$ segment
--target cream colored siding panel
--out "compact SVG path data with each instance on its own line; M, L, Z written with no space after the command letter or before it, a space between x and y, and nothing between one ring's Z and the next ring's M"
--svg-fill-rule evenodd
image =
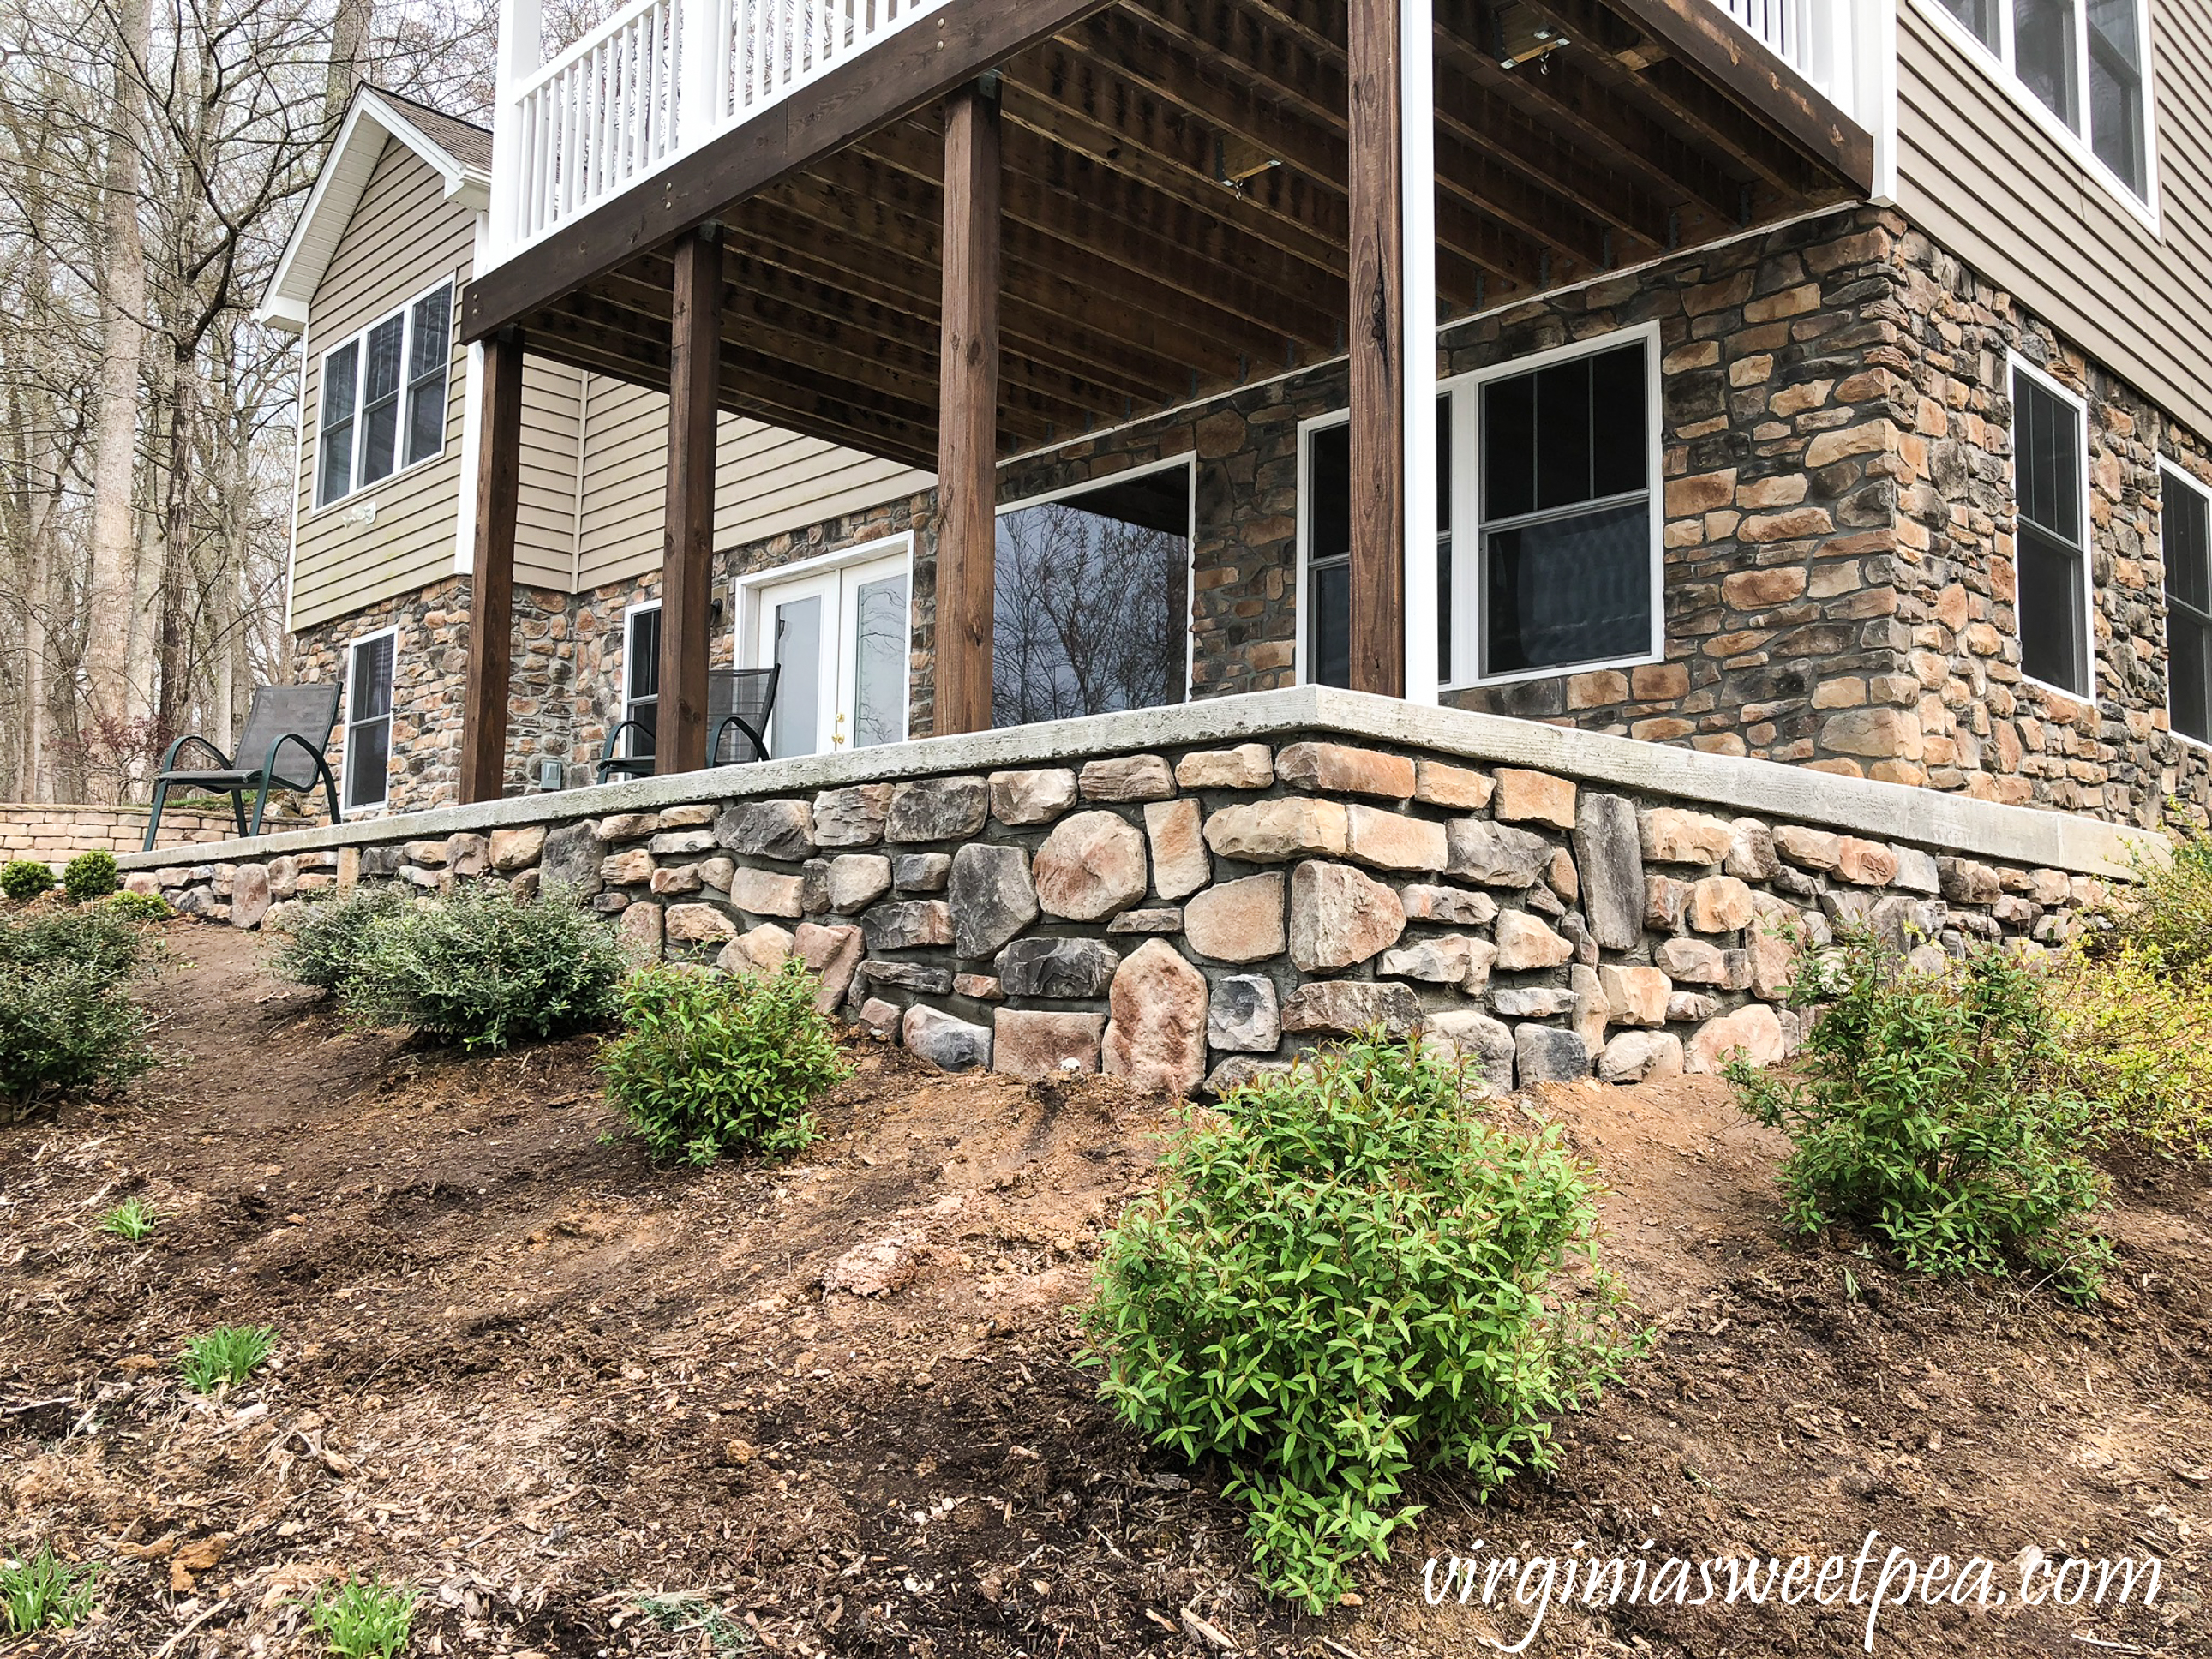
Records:
M374 602L437 581L451 573L458 520L459 447L466 352L456 347L449 362L446 446L441 454L319 511L314 503L321 353L445 278L465 281L470 268L474 222L469 210L446 199L437 174L404 146L388 141L309 308L301 410L298 527L292 589L292 625L312 627ZM374 519L361 521L372 501Z
M928 488L930 475L726 414L718 432L716 547L727 548L831 519ZM659 568L663 551L667 398L662 393L591 375L586 393L585 466L578 585L582 591L635 578Z
M574 583L576 556L576 495L582 372L538 359L526 359L523 383L522 434L517 524L516 581L567 592Z
M2199 433L2212 435L2212 9L2199 0L2153 0L2160 228L2155 232L2014 100L1994 62L1965 46L1923 13L1917 0L1899 5L1899 204L1911 220L2090 355Z

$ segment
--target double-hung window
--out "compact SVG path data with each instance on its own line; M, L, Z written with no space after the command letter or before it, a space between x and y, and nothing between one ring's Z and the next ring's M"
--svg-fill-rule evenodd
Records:
M2087 450L2081 405L2024 365L2014 364L2012 380L2014 424L2013 437L2017 513L2017 612L2024 672L2039 682L2075 696L2088 697L2094 689L2086 505Z
M448 282L392 313L324 354L318 432L317 505L328 505L443 452L447 428L447 378L451 357L452 287Z
M2165 573L2170 725L2174 732L2212 745L2212 495L2170 468L2164 473L2161 519L2161 553Z
M2086 142L2092 155L2136 198L2148 203L2150 192L2151 117L2148 91L2148 0L1931 0L1942 12L1957 21L2034 100L2074 137Z
M623 752L630 757L648 757L656 754L659 677L660 672L661 607L658 600L634 606L626 614L623 720L635 723L626 731Z
M1660 545L1652 483L1656 471L1650 336L1638 333L1448 380L1439 391L1437 447L1438 681L1447 689L1652 659L1662 648L1656 573ZM1308 430L1303 481L1304 678L1322 684L1349 682L1349 429L1340 420Z
M387 799L397 635L388 629L357 641L349 648L343 760L345 806L351 810L382 805Z

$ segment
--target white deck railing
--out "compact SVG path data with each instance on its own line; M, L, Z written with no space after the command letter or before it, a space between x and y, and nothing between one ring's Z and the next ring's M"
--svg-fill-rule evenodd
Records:
M501 17L501 51L489 263L498 263L729 129L773 106L836 66L941 9L949 0L635 0L550 61L539 63L539 0L504 0ZM1873 50L1883 49L1871 28L1879 0L1712 0L1821 91L1861 121Z
M790 96L834 67L940 9L948 0L635 0L548 62L525 69L538 50L537 0L507 0L501 15L501 76L492 192L494 257L503 258L651 175L680 155Z

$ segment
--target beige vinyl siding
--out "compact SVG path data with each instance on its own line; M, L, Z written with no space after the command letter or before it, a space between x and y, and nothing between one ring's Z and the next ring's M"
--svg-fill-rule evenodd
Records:
M319 510L314 501L322 354L446 277L465 282L471 266L473 227L471 211L445 198L438 174L406 147L389 139L309 307L301 398L298 520L291 597L293 628L309 627L443 578L452 573L466 355L456 349L449 368L446 447L440 455ZM358 523L356 516L374 501L374 522Z
M728 548L828 520L930 487L931 475L738 416L724 415L718 433L716 548ZM665 394L596 375L585 377L584 471L577 582L580 592L634 579L660 568L665 507L667 400Z
M322 354L447 277L463 284L471 270L474 215L445 197L440 176L406 146L388 139L310 306L302 397L299 521L292 589L293 627L307 628L444 579L452 574L461 513L473 508L460 472L460 442L466 402L466 349L455 347L449 362L446 446L441 455L319 509L314 504ZM520 582L568 591L574 580L580 373L534 358L526 363L516 574ZM373 501L374 521L360 523L357 515Z
M1923 13L1918 0L1899 0L1899 205L1934 237L2113 372L2201 434L2212 434L2212 8L2200 0L2152 0L2160 228L2157 233L2114 197L2112 187L2016 102L1994 59L1973 52Z

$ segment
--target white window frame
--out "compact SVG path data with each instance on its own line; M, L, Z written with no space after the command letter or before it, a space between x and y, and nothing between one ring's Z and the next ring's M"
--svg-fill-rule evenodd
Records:
M1188 451L1176 456L1095 477L1086 481L998 505L994 520L1017 512L1088 494L1151 474L1180 467L1187 471L1187 514L1184 623L1185 673L1181 702L1188 704L1194 696L1195 621L1195 562L1199 537L1196 503L1199 463L1194 451Z
M1915 0L1922 14L1975 59L1998 83L2008 98L2062 147L2102 187L2145 226L2155 239L2161 237L2155 55L2151 0L2136 0L2142 54L2145 184L2141 195L2096 155L2088 130L2088 28L2087 0L2075 0L2076 64L2081 78L2082 131L2076 132L2018 76L2014 68L2014 0L1990 0L1996 12L1998 42L1995 51L1948 11L1940 0Z
M389 805L391 765L394 757L391 736L396 711L396 689L398 659L398 629L396 625L377 629L349 641L346 647L344 738L340 759L342 798L347 812L372 811ZM391 681L387 688L387 710L383 715L356 721L356 678L362 649L387 637L392 641ZM378 721L385 723L386 759L380 793L373 799L355 799L352 795L354 773L351 762L356 729Z
M313 466L314 515L337 507L368 491L380 489L410 471L442 458L449 446L450 410L452 403L455 282L449 275L433 283L397 307L383 313L354 333L332 342L319 356ZM444 380L447 418L440 423L438 447L424 456L406 459L406 413L410 387L408 371L415 343L416 307L442 289L449 291L447 357ZM400 370L393 471L367 486L359 482L365 422L362 420L360 386L366 363L368 337L397 316L402 319ZM349 346L356 347L356 402L346 490L327 497L323 496L323 435L330 358Z
M2166 705L2169 714L2169 731L2175 738L2193 748L2212 753L2212 743L2172 726L2171 600L2166 597L2170 572L2165 559L2166 492L2179 486L2203 501L2209 517L2212 517L2212 486L2208 486L2170 460L2161 459L2159 468L2161 480L2160 523L2161 604L2166 607L2168 617L2167 647L2165 667L2166 681Z
M633 718L636 703L632 692L632 671L635 652L634 619L647 612L658 613L662 611L662 600L657 599L634 603L625 607L623 621L623 655L620 672L621 712L618 719L625 723ZM635 732L624 732L622 741L622 754L624 758L640 758L634 749ZM656 717L663 696L658 690L651 699L656 708Z
M1449 524L1439 524L1439 541L1449 536L1453 596L1451 678L1440 681L1439 690L1446 693L1664 662L1666 630L1662 343L1661 328L1656 322L1631 326L1438 380L1438 396L1450 398L1451 456L1437 463L1452 466ZM1643 653L1491 675L1480 673L1483 591L1481 586L1482 477L1481 388L1487 384L1640 342L1645 347L1647 473L1646 495L1650 505L1650 639ZM1309 684L1309 559L1311 534L1310 433L1348 422L1348 409L1303 419L1298 424L1294 672L1298 684Z
M2027 672L2023 647L2022 683L2078 703L2096 704L2099 699L2099 662L2095 647L2096 592L2094 573L2093 517L2090 506L2089 414L2086 399L2020 354L2008 352L2008 398L2014 405L2010 434L2014 602L2016 611L2025 597L2021 583L2020 456L2018 441L2019 414L2013 386L2019 376L2026 376L2073 408L2077 416L2078 512L2082 592L2083 656L2087 689L2077 692ZM2021 635L2016 615L2015 636Z

